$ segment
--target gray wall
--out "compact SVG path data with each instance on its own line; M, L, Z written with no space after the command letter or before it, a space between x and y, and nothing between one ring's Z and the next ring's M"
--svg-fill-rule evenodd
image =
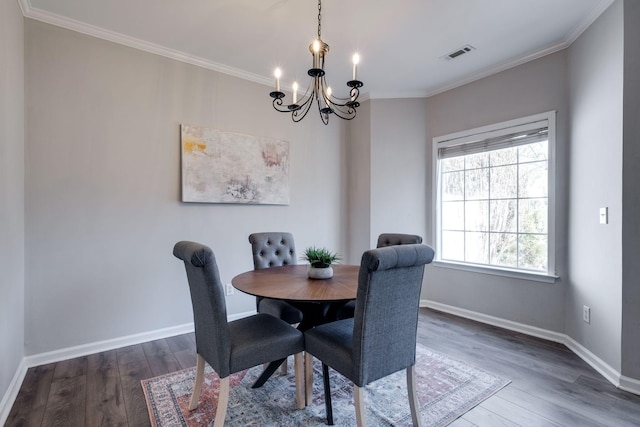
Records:
M354 263L359 263L364 248L369 248L371 227L371 102L367 101L362 104L355 119L350 124L350 140L347 153L349 168L347 185L349 194L348 227L348 233L349 237L347 262Z
M24 90L23 17L16 1L0 1L0 8L0 362L0 401L2 400L24 355L24 151Z
M30 264L26 274L26 354L33 354L192 322L184 267L171 255L174 242L183 239L199 241L211 246L217 256L223 282L253 267L247 235L254 231L287 230L294 234L299 251L310 245L326 246L344 253L346 191L340 184L346 180L343 157L347 128L337 119L325 127L314 115L295 125L288 115L277 113L270 107L270 88L31 20L26 20L27 133L26 138L26 250ZM185 123L290 141L290 206L187 204L180 203L180 162L179 125ZM255 309L255 299L237 292L227 300L230 315Z
M349 213L349 263L359 263L363 251L376 246L379 234L389 232L419 234L426 240L425 216L428 208L428 193L424 191L427 175L429 154L426 141L427 132L424 118L426 114L426 99L382 99L366 101L363 105L357 119L351 122L351 134L348 151L350 208Z
M427 161L430 157L427 143L426 114L426 99L384 99L371 101L371 224L370 247L375 247L379 234L389 232L415 234L421 235L427 244L425 219L429 201L428 192L416 190L424 188L429 169Z
M567 60L566 51L562 51L432 97L427 100L428 146L430 150L432 138L463 130L553 110L557 110L557 180L559 184L556 196L557 211L556 222L556 271L560 278L555 284L549 284L457 270L435 266L431 268L421 298L553 331L564 332L564 295L567 277L565 234L567 223L567 189L565 183L567 179L568 119L568 99L566 75ZM431 179L425 192L431 196ZM432 212L428 216L428 227L432 226ZM427 166L431 174L432 163Z
M627 0L624 3L624 67L623 126L623 150L622 177L623 181L622 220L622 285L622 374L629 377L640 379L640 287L640 262L640 185L640 171L638 167L640 163L640 52L638 48L640 44L640 2Z
M618 0L569 48L569 83L571 98L571 126L569 244L569 283L567 289L566 320L566 333L618 371L621 367L622 257L622 197L623 53L623 4ZM609 225L599 225L599 207L609 207ZM591 324L586 324L582 319L583 304L591 307Z

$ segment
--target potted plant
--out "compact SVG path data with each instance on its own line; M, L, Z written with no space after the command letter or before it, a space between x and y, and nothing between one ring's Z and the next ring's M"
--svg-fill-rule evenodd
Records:
M304 255L301 259L309 262L308 278L319 279L327 279L333 277L333 270L331 266L334 263L340 260L340 258L338 254L325 248L318 248L314 246L305 249Z

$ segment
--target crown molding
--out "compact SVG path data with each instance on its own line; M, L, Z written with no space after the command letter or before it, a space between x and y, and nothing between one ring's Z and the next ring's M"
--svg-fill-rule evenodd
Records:
M260 84L269 86L273 83L271 78L252 73L159 45L85 23L32 7L29 0L17 0L25 17L47 23L151 53ZM408 92L399 92L395 91L366 93L366 100L402 98L424 98L434 96L537 59L568 48L615 0L601 0L586 19L568 35L566 39L557 44L531 53L527 55L492 66L475 73L469 74L459 79L434 88Z
M17 0L17 2L22 12L23 16L26 16L26 14L31 8L29 0Z
M430 96L430 92L426 90L420 91L409 91L405 92L397 91L389 91L373 92L369 93L369 99L375 100L376 99L399 99L422 98L426 98Z
M521 57L488 67L477 72L469 74L458 79L437 87L423 91L407 92L375 92L370 95L371 99L409 98L431 97L490 76L551 54L562 50L568 47L570 44L564 41L555 45L534 52Z
M581 34L596 21L599 16L614 3L615 0L600 0L599 4L592 10L591 14L572 31L568 36L566 40L567 45L571 45L575 41L576 41Z
M567 40L557 44L534 52L521 57L488 67L477 72L469 74L458 79L437 87L423 91L405 92L377 92L369 94L371 99L409 98L431 97L448 91L490 76L551 54L566 49L570 44Z
M593 24L601 14L613 4L615 0L601 0L588 17L583 21L568 35L566 39L554 45L531 53L527 55L492 66L478 72L467 75L461 78L448 83L428 90L411 92L383 92L370 94L370 99L409 98L429 97L440 94L464 85L515 67L565 49L575 42L583 32Z
M193 65L264 85L272 85L272 79L192 55L112 31L39 9L31 7L29 0L18 0L24 17L32 19L119 44Z
M427 97L434 96L467 84L507 70L557 52L566 49L570 44L565 41L557 44L531 53L527 55L486 68L478 72L466 76L460 79L435 89L428 92Z

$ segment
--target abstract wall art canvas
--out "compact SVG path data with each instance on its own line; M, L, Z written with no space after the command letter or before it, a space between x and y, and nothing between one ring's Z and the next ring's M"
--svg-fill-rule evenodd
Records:
M289 204L289 142L272 138L246 135L218 130L211 128L181 125L182 191L182 202L267 204L284 205Z

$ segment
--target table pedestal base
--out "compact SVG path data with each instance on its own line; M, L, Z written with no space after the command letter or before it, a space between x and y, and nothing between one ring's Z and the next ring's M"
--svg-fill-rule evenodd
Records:
M289 303L303 312L303 320L298 324L297 329L303 332L316 326L335 320L335 314L337 309L344 304L344 302L330 303L325 303L299 302L289 301ZM278 368L287 359L281 359L269 363L267 367L253 385L252 388L259 388L273 375Z

